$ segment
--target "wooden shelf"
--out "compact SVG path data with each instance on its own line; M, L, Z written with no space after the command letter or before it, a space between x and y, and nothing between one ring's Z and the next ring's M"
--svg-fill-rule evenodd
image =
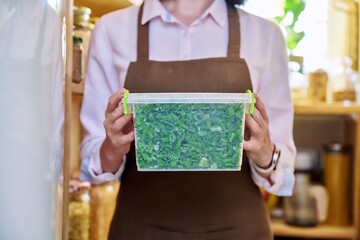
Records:
M275 220L272 221L272 227L275 235L277 236L318 239L359 239L359 232L360 207L359 203L360 199L360 194L359 190L360 182L360 123L360 104L353 102L339 102L333 103L302 101L294 101L294 109L296 115L345 116L351 116L354 121L354 138L352 143L354 147L352 174L353 178L352 183L352 192L353 194L351 207L353 216L352 215L353 224L352 226L342 227L327 225L321 225L311 228L297 227L286 225L283 221Z
M291 226L286 224L281 220L272 220L271 224L273 232L274 232L275 236L306 238L329 239L355 239L357 235L355 226L340 227L336 226L325 225L321 225L314 227L301 227Z
M345 115L360 114L360 105L355 103L349 102L328 103L322 102L317 102L301 101L303 102L298 101L294 101L294 109L296 114L307 114L328 115Z
M131 2L127 0L119 0L113 1L115 0L74 0L74 5L79 6L85 6L91 9L92 11L91 15L94 16L100 17L105 14L113 11L127 7L131 5Z
M83 93L84 84L83 81L79 83L75 83L73 81L71 87L72 89L72 93L82 95Z

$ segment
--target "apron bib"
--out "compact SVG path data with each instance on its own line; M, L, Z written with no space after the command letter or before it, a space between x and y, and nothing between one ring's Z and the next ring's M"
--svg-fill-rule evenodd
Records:
M134 144L128 154L125 169L121 179L121 187L117 200L117 204L109 234L109 240L210 240L242 240L246 239L267 240L272 239L267 210L258 188L252 181L248 159L244 157L241 172L138 172L136 166ZM240 46L240 34L239 17L236 9L228 6L229 28L229 34L228 53L226 58L214 58L184 61L163 62L149 61L148 33L149 23L141 26L142 6L141 6L138 19L138 54L137 61L130 64L126 78L125 87L134 93L161 92L221 92L225 93L244 92L248 89L252 89L250 75L245 60L239 58Z

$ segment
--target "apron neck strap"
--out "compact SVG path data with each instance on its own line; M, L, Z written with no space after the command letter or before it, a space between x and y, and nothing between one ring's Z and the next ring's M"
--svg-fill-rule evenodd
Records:
M227 58L233 60L238 60L240 57L241 33L240 28L240 24L239 15L237 9L233 6L227 4L227 8L229 25L229 31L227 55Z
M227 59L235 60L239 59L240 53L240 25L238 12L236 8L227 4L227 8L229 23L229 36L227 54ZM138 18L138 25L137 48L137 59L142 59L149 60L149 22L148 22L141 26L141 21L143 12L143 8L144 4L142 4L139 11Z
M138 58L136 59L143 59L148 60L149 58L149 21L143 25L141 25L141 21L143 13L143 8L144 4L143 3L140 7L139 13L138 16L138 27L137 46L137 52Z

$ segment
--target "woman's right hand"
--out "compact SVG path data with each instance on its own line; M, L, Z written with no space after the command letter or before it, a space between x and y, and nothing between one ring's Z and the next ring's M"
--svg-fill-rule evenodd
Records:
M121 89L112 95L109 99L107 107L105 113L105 119L103 123L106 133L106 137L100 149L100 153L101 165L104 172L110 172L115 173L120 167L123 163L123 156L128 153L130 149L131 143L134 139L133 114L125 115L124 116L122 104L119 104L124 96L125 90L127 89Z

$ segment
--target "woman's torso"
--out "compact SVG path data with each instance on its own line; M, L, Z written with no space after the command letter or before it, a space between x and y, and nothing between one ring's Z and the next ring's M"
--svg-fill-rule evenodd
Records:
M110 233L109 239L170 239L219 239L223 240L240 239L271 239L268 218L265 207L258 189L252 181L248 161L245 160L241 172L168 172L155 173L137 172L135 164L134 146L127 156L127 164L121 180L122 184ZM229 46L229 58L214 58L189 61L163 62L148 60L147 51L147 32L139 31L138 62L131 63L125 84L132 92L191 92L195 91L212 92L243 92L251 87L250 75L245 61L239 58L239 45L240 39L237 12L232 8L232 21L237 23L231 34L229 42L237 42L237 48Z

